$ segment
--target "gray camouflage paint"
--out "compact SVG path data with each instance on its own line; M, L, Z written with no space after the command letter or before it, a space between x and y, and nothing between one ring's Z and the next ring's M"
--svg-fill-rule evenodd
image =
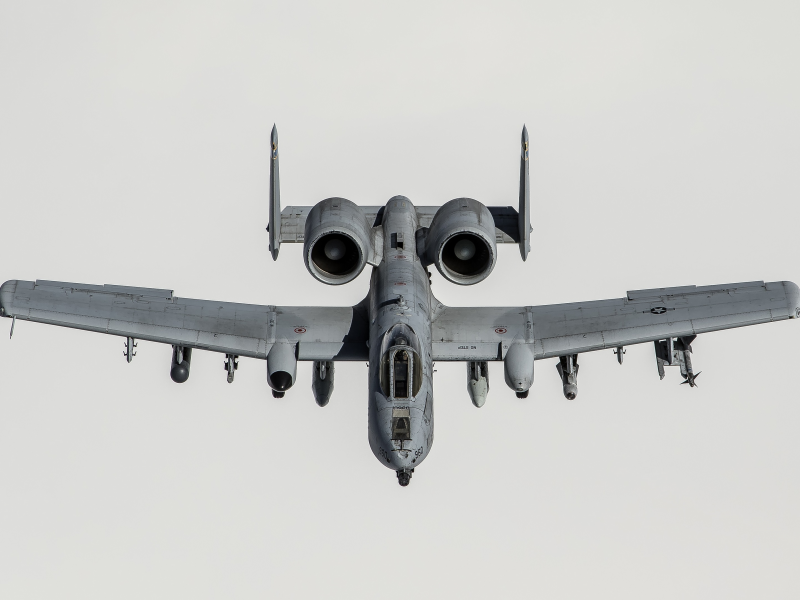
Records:
M49 281L7 280L0 288L0 316L126 337L129 358L134 339L267 360L269 373L279 369L294 375L297 361L316 361L313 389L319 405L326 405L333 389L334 361L369 361L369 444L377 459L393 470L412 470L429 454L433 438L432 361L503 361L507 386L524 395L533 383L533 361L692 335L755 324L800 318L800 288L792 282L749 282L700 287L690 286L631 291L624 298L544 306L510 307L445 307L432 295L425 265L435 262L441 253L430 245L469 228L495 243L518 243L523 260L530 250L530 221L528 137L524 128L521 142L519 211L509 207L486 207L472 199L453 199L436 219L440 207L415 207L407 197L395 196L384 206L358 207L343 198L330 198L313 207L280 207L277 129L273 128L271 139L270 182L270 252L277 259L281 242L306 244L304 255L310 273L325 283L345 283L353 277L330 278L309 267L311 244L328 230L344 232L357 240L361 259L358 271L373 264L369 296L354 307L285 307L178 298L171 290ZM379 373L384 334L397 324L408 326L417 336L423 377L419 391L407 399L388 398L381 389ZM410 420L409 440L393 440L392 423L395 414L407 414ZM474 405L482 407L488 388L488 379L467 383ZM497 260L492 246L490 269Z
M430 306L433 300L427 274L414 247L408 249L406 240L413 240L418 224L416 213L411 202L403 196L396 196L387 203L383 216L383 261L372 273L369 298L369 441L371 449L378 460L394 470L411 469L419 465L429 453L433 440L433 404ZM403 399L395 399L384 395L380 383L380 368L384 335L396 324L405 324L416 334L420 343L422 371L422 384L417 394ZM392 440L392 420L395 409L404 415L407 407L410 418L410 441ZM403 238L404 248L393 247L392 239Z

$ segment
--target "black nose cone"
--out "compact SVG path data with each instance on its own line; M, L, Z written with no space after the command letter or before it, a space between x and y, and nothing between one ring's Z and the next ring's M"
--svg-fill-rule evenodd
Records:
M171 379L176 383L183 383L187 381L189 377L189 366L187 362L183 361L182 363L173 365L170 372Z
M284 371L275 371L270 377L270 382L273 389L277 391L286 391L291 387L292 383L292 378L290 374Z

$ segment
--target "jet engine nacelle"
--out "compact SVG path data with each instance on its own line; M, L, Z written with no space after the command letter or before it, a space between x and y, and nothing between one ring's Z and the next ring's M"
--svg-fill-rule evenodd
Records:
M496 260L495 223L490 211L481 203L471 198L460 198L449 201L437 210L423 240L424 247L420 249L424 264L435 264L440 273L449 281L461 285L472 285L485 279L493 270Z
M318 203L311 209L305 222L304 243L304 259L307 269L317 280L330 285L341 285L355 279L374 255L372 227L362 210L354 203L343 198L329 198Z
M296 379L296 372L297 362L295 345L283 342L278 342L273 345L267 356L268 385L272 388L274 397L279 398L283 397L285 393L294 383Z

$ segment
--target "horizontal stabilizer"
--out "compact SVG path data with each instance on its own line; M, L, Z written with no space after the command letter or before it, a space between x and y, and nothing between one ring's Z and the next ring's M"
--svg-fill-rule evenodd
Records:
M304 243L305 223L312 206L289 206L284 208L277 220L280 224L280 242L289 243ZM519 244L519 213L512 206L498 207L489 205L488 209L494 218L496 233L496 243ZM419 227L429 227L440 206L417 206L416 210ZM374 227L381 224L384 207L380 206L361 206L360 209L366 214L368 222Z

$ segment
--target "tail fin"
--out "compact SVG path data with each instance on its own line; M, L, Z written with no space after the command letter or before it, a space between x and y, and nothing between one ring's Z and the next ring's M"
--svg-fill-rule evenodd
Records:
M277 127L274 124L271 134L270 186L269 209L269 247L273 260L277 260L281 241L281 218L280 195L279 168L278 139Z
M526 260L531 248L530 241L531 226L530 225L530 196L529 173L529 145L527 129L524 124L522 132L521 143L520 178L518 221L519 235L519 248L523 261Z

